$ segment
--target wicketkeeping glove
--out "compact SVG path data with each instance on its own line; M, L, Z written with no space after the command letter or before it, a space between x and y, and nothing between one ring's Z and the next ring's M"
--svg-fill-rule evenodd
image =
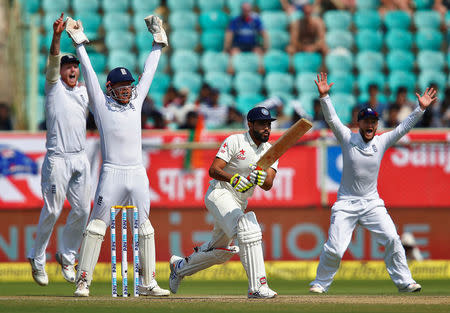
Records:
M86 35L84 34L83 29L82 23L80 20L76 21L69 17L67 17L66 24L66 31L71 38L74 42L75 44L80 45L78 44L88 43L89 41Z
M244 177L238 174L236 174L230 179L230 183L233 188L237 191L241 193L245 193L247 191L252 187L253 187L253 184L250 182Z
M150 15L144 18L144 19L148 29L152 34L153 36L153 40L158 43L162 45L163 47L168 46L168 41L167 36L164 29L162 25L162 21L158 16L154 15Z
M249 181L254 184L257 185L262 186L264 183L267 176L267 172L259 168L255 165L251 164L250 167L252 170L252 171L249 176Z

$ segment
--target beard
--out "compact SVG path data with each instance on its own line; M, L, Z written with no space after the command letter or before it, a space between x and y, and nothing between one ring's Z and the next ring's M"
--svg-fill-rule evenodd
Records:
M266 135L263 133L259 133L255 131L252 131L254 138L255 138L259 141L263 142L264 143L268 141L269 139L270 132L268 135Z

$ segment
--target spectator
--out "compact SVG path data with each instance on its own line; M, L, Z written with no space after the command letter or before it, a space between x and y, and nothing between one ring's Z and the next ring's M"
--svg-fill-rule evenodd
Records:
M225 126L228 129L244 129L245 127L244 118L242 114L236 108L232 107L228 107L227 118L227 120Z
M199 92L198 98L197 99L195 103L198 106L202 104L204 104L211 105L212 101L211 100L211 87L207 83L203 83Z
M407 260L423 261L423 257L412 233L406 232L404 232L401 236L401 243L405 250L405 253Z
M260 106L264 107L270 111L276 118L276 120L272 122L272 129L288 128L291 124L291 117L284 114L284 108L287 104L282 97L274 96L276 97L271 97L260 103L255 106Z
M322 14L327 11L334 10L347 10L354 11L356 7L356 1L354 0L316 0L316 3L319 7Z
M351 121L347 126L350 128L359 128L358 119L358 114L360 110L361 109L357 106L356 106L352 108L352 117ZM319 104L320 106L320 101Z
M213 88L210 93L211 99L211 104L200 104L200 113L204 115L205 120L205 124L207 129L213 129L220 128L226 123L227 115L227 107L223 106L218 103L218 100L220 93L218 89Z
M153 110L150 114L150 118L152 121L152 122L149 126L147 123L147 127L144 129L167 129L168 127L168 123L164 116L161 112L157 110Z
M166 107L172 102L173 102L178 95L177 89L172 86L170 86L166 91L163 98L163 106Z
M196 127L199 119L198 112L194 111L189 111L186 115L186 120L184 124L180 125L179 129L195 130Z
M378 10L380 15L383 16L388 12L391 11L395 11L399 10L404 11L410 14L413 14L412 5L412 0L381 0L382 3Z
M86 122L86 129L90 131L94 131L98 129L97 128L95 121L94 115L89 110L88 116ZM45 123L44 121L44 125L45 127ZM46 130L45 128L44 130Z
M385 127L390 128L394 128L398 126L400 124L399 119L400 106L394 103L395 104L390 105L388 109L387 117L385 123Z
M5 103L0 103L0 130L6 131L13 130L13 129L10 112L10 107Z
M442 104L441 109L441 119L442 127L450 127L450 88L447 88L445 92L445 98Z
M291 24L291 42L286 49L288 53L293 54L301 51L308 52L319 52L323 54L326 54L328 50L325 40L325 26L321 18L313 16L313 5L307 3L303 8L304 16L300 19Z
M415 108L414 104L410 101L408 100L407 95L407 88L402 86L400 86L397 90L396 98L393 104L395 104L399 106L400 110L398 116L398 118L400 122L404 120L413 110Z
M266 31L264 30L263 25L258 15L252 11L252 7L250 3L244 2L241 7L241 15L232 19L226 31L225 37L224 50L232 55L242 52L253 52L262 55L264 51L269 48L269 39ZM258 35L261 35L263 39L263 47L260 47Z
M420 123L418 123L418 127L442 127L442 119L441 121L442 113L442 101L438 98L436 101L431 104L430 108L426 110ZM439 86L435 83L431 83L429 88L433 88L438 92L440 91L438 90Z
M177 96L167 106L163 108L163 114L166 120L170 123L174 123L178 125L184 124L185 122L186 115L189 111L196 110L195 104L191 103L187 103L187 99L189 94L189 89L184 88L177 92Z
M369 99L366 101L359 104L359 109L361 109L369 107L371 108L382 116L387 107L387 104L379 99L379 92L378 85L374 84L370 84L368 88Z

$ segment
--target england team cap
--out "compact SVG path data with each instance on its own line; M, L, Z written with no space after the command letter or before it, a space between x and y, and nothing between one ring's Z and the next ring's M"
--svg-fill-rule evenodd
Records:
M107 82L113 83L124 82L133 82L135 81L131 73L127 68L121 67L117 67L110 71L107 77Z
M368 118L376 118L378 121L379 117L379 114L374 110L370 108L365 108L359 111L357 120L359 121Z
M268 120L273 121L277 119L271 117L270 111L264 107L255 107L248 112L247 116L247 120L250 122L252 122L256 120Z
M65 54L67 55L62 56L60 61L60 65L66 64L73 63L79 64L80 63L77 57L73 55L69 54Z

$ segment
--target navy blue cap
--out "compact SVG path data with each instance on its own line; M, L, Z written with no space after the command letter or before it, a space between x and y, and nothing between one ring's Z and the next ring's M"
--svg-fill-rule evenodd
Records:
M73 63L79 64L80 63L77 57L73 55L69 54L62 56L60 61L60 65L66 64Z
M255 107L248 112L247 116L247 120L250 122L252 122L256 120L268 120L273 121L277 119L271 117L270 111L264 107Z
M358 118L357 120L359 121L363 119L370 118L376 118L378 121L379 117L379 114L374 110L370 108L365 108L361 110L360 110L358 114Z
M121 67L117 67L110 71L107 77L107 82L113 83L124 82L133 82L135 81L131 73L127 68Z

